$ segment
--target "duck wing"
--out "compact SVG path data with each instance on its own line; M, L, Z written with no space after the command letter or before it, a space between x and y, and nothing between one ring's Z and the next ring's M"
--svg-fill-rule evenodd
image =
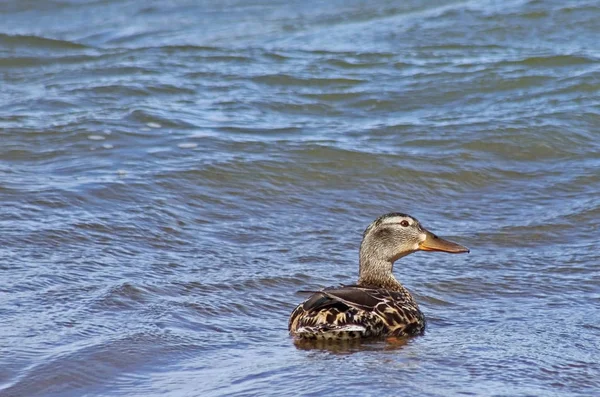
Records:
M302 338L319 339L350 339L360 337L388 335L401 336L418 334L424 329L424 318L408 291L393 291L355 286L328 287L314 292L312 296L294 310L290 318L289 329L292 334Z
M344 286L340 287L329 287L319 291L315 291L311 297L302 304L305 311L315 310L319 310L327 307L344 305L350 307L354 307L361 310L372 311L381 301L381 296L375 289L363 288L355 286Z

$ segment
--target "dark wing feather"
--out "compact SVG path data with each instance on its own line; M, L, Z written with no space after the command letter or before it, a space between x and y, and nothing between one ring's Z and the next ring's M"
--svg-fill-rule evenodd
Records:
M417 305L408 291L393 291L355 286L328 287L320 291L316 291L310 298L296 308L290 317L289 328L292 332L300 328L313 330L313 336L321 332L334 331L347 324L357 324L364 325L367 329L362 336L390 335L401 336L417 334L424 329L424 318Z
M342 287L340 288L326 288L316 293L308 300L304 304L304 310L318 310L336 303L342 303L350 307L354 307L361 310L372 311L381 301L378 297L372 294L373 290L364 288L350 287Z
M316 292L303 303L298 306L291 314L288 328L293 333L300 329L304 330L298 336L310 338L317 337L354 338L362 336L376 335L380 333L383 326L382 320L373 313L373 308L381 302L368 294L368 289L341 286L343 287L330 287ZM362 331L354 329L346 331L347 327L353 325L363 327Z

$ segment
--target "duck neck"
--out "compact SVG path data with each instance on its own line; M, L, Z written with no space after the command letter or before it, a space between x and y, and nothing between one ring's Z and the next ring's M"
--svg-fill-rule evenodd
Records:
M380 288L391 290L403 290L404 288L394 276L392 272L393 268L393 262L388 260L369 256L361 253L360 258L360 263L358 285L363 287Z

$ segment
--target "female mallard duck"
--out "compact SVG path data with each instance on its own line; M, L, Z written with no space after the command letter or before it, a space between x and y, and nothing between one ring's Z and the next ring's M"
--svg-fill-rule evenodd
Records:
M392 272L394 262L402 257L419 250L458 253L470 252L467 248L456 243L440 238L428 231L413 217L400 213L390 213L380 217L368 226L363 235L359 256L359 278L356 285L326 288L315 293L292 312L289 321L290 334L301 339L355 339L365 337L388 336L400 337L421 334L425 327L425 319L416 302L408 290L397 281Z

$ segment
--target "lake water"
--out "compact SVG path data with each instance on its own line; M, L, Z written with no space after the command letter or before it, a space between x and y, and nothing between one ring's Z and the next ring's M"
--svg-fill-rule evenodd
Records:
M600 4L596 1L276 1L256 0L143 2L98 0L30 1L13 0L0 3L0 396L465 396L600 396ZM395 266L396 277L413 292L429 322L426 334L403 343L374 341L353 345L304 346L294 344L287 332L288 313L306 297L297 291L357 281L360 234L376 216L391 211L409 212L434 232L471 248L469 255L418 253L402 259Z

